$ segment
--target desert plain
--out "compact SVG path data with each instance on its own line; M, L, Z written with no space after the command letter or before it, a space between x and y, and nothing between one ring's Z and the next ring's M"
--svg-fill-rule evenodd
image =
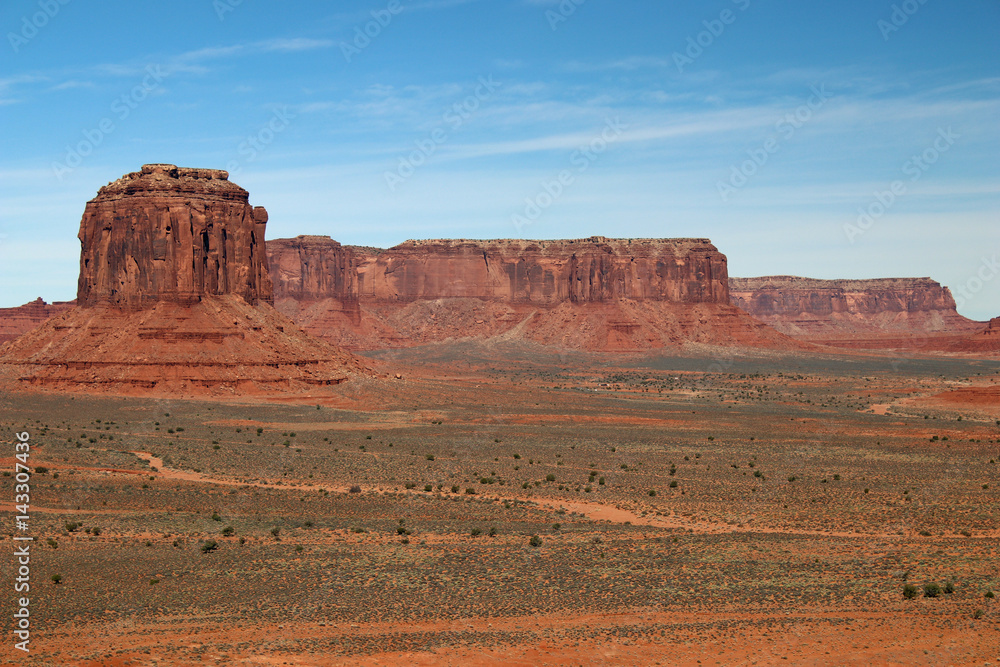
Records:
M1000 587L997 471L1000 464L1000 361L893 353L781 352L707 347L682 354L600 354L517 343L452 342L364 354L374 374L313 393L208 398L11 392L1 396L4 432L30 432L32 447L32 653L18 665L766 665L983 665L999 660L1000 618L991 592ZM0 570L5 581L14 578L12 559L4 558ZM0 467L14 469L9 447ZM3 514L14 514L9 493Z

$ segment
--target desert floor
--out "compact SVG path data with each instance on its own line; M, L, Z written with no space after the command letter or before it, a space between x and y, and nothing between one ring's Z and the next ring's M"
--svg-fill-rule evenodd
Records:
M0 599L7 635L2 664L47 665L1000 665L1000 614L989 592L1000 589L1000 361L864 356L703 353L691 356L630 358L443 345L370 355L389 377L356 380L320 393L266 398L151 398L6 392L0 395L4 431L31 433L32 493L31 655L13 650L9 630L16 596L9 585ZM0 456L4 546L0 576L14 580L14 438L10 434ZM923 595L930 582L942 588L937 598ZM911 600L902 595L907 583L918 591Z

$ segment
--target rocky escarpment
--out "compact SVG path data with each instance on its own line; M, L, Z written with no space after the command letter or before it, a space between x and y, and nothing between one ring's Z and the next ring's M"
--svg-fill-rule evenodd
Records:
M208 295L237 294L252 305L271 301L271 287L267 271L264 233L268 217L265 208L249 206L249 192L229 181L227 171L179 168L173 165L152 164L106 185L86 206L79 232L81 251L78 304L85 307L103 304L127 310L140 310L158 302L193 303Z
M706 239L610 239L602 237L549 241L511 240L444 240L410 241L386 250L344 246L326 237L300 237L269 243L269 262L275 275L275 305L311 333L349 347L367 349L424 343L455 338L493 338L520 339L579 349L633 350L675 346L690 342L782 346L791 342L729 305L727 259ZM325 274L332 271L349 274L337 278Z
M821 280L789 276L770 276L757 278L730 278L730 297L734 305L781 332L793 336L827 340L915 334L951 334L972 332L983 325L957 314L955 301L949 290L930 278L903 278L860 280Z
M5 376L15 374L20 385L60 390L186 394L240 394L279 391L299 392L340 383L352 375L369 372L357 358L304 332L271 306L272 291L265 254L264 231L268 216L262 207L250 207L248 192L228 181L226 172L202 169L184 169L169 165L147 165L101 189L97 197L87 204L80 226L81 258L77 306L0 348L0 368Z
M71 309L76 305L75 301L47 303L40 297L35 300L21 306L10 308L0 308L0 344L11 341L36 328L50 318Z
M503 240L484 241L456 240L410 241L374 255L365 256L359 263L359 298L370 301L411 301L441 298L470 298L551 306L566 302L577 303L606 302L620 299L666 301L681 303L727 303L728 276L725 256L706 239L613 239L593 237L587 239L547 241Z

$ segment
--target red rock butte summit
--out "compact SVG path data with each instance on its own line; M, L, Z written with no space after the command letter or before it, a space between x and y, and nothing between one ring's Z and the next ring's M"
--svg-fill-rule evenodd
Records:
M97 196L87 204L80 227L81 254L77 304L84 307L104 304L127 310L140 310L161 301L192 305L207 295L237 294L251 305L272 300L263 240L268 216L264 208L249 205L249 192L229 181L227 172L220 170L180 168L165 164L150 164L101 188Z
M251 208L247 191L230 182L225 171L151 164L104 187L86 207L80 226L81 256L77 306L0 348L0 376L9 377L13 368L19 385L70 391L105 391L110 393L203 394L305 393L371 372L358 358L306 333L273 308L264 237L267 214L262 207Z

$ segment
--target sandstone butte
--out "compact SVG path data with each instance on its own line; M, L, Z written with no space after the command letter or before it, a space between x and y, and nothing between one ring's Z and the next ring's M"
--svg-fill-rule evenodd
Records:
M357 358L303 332L270 305L273 300L264 236L268 213L261 207L250 207L248 192L228 180L227 172L152 164L107 185L87 204L80 226L81 255L77 305L0 349L0 365L23 385L79 391L201 393L300 391L341 382L353 375L368 372Z
M733 304L779 331L794 337L819 343L853 347L922 347L944 349L982 330L985 323L970 320L957 313L955 301L949 289L929 278L897 278L862 280L822 280L790 276L769 276L756 278L730 278L730 294Z
M268 258L277 308L313 334L347 348L374 349L464 338L528 341L566 348L602 351L651 350L693 343L770 348L802 348L800 344L760 323L730 304L727 259L708 239L612 239L600 237L572 240L439 240L409 241L389 249L344 246L326 236L302 236L268 242Z

